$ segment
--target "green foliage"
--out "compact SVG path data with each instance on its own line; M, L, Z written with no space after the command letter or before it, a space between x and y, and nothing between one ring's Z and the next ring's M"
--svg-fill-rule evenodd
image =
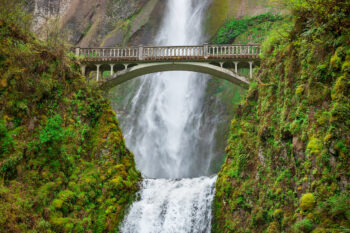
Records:
M239 20L233 19L227 22L224 26L219 29L216 35L213 40L213 43L218 44L227 44L232 43L235 39L235 38L244 33L251 27L257 25L268 22L274 22L279 21L283 19L280 15L275 15L271 13L267 13L249 18L247 18Z
M294 232L306 232L304 233L310 232L312 231L314 227L313 226L312 222L308 219L304 219L298 222L294 225Z
M46 124L40 132L39 135L38 146L38 150L40 150L47 149L47 153L46 156L53 156L57 154L61 148L61 144L64 140L68 134L67 130L63 128L62 123L63 125L63 121L60 115L56 115L50 118L49 118Z
M350 198L348 194L340 194L333 196L328 199L327 202L329 210L329 213L333 216L331 217L343 216L341 215L345 216L350 222Z
M9 131L6 126L4 121L0 121L0 158L1 158L3 154L9 153L13 146L13 142L12 138L9 133Z

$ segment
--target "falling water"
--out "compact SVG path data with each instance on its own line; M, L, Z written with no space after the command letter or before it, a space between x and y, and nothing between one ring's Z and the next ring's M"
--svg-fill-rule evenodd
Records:
M202 118L203 100L208 77L200 74L188 72L165 72L142 77L140 88L133 98L131 112L122 122L122 126L128 147L134 152L137 166L145 177L140 194L140 200L133 204L121 228L123 233L152 232L210 232L211 206L214 194L216 176L206 177L211 175L210 168L213 156L213 136L215 132L214 126L203 136L203 128L208 128ZM210 0L167 0L167 7L164 19L155 43L159 45L193 45L203 43L203 20Z

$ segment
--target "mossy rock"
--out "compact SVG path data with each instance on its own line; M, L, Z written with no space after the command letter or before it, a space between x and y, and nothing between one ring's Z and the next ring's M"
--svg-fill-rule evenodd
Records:
M301 197L300 204L300 208L304 211L308 211L313 209L316 203L316 200L313 194L311 193L307 193L305 194Z

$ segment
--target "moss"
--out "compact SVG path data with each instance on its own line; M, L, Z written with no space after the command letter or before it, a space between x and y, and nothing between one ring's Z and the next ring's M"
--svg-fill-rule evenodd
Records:
M313 137L309 140L309 141L307 145L307 149L310 154L313 155L317 155L321 153L322 145L322 141L317 138Z
M281 209L277 209L273 212L273 216L275 219L279 219L283 217L283 210Z
M99 231L117 231L126 210L133 200L141 177L135 166L133 156L127 149L116 118L108 101L101 96L101 92L91 83L80 76L78 59L68 54L64 46L57 43L56 48L36 39L21 29L21 25L8 20L0 13L0 53L5 56L0 65L1 79L6 79L7 86L0 86L0 174L2 178L0 182L0 232L95 232L97 222ZM113 185L111 180L119 176L118 185ZM23 13L14 9L9 9L14 15ZM112 211L105 214L106 208ZM106 204L105 200L112 200ZM0 11L4 10L2 4Z
M55 199L55 201L54 199L52 203L53 207L56 207L54 208L58 209L62 208L63 204L64 201L59 199Z
M300 208L304 211L308 211L313 209L315 205L316 201L316 200L313 194L311 193L306 193L305 195L304 193L300 200Z
M346 40L350 30L348 26L343 27L338 25L349 25L349 19L341 16L350 13L350 5L330 0L316 1L311 4L306 1L293 1L291 3L293 19L272 30L267 39L263 42L260 67L256 69L259 83L250 89L241 104L233 121L226 151L227 159L218 176L214 206L214 217L213 232L266 232L276 230L280 232L310 232L317 229L327 232L340 232L350 228L348 217L349 211L342 208L336 203L345 203L345 197L340 194L348 195L349 153L350 143L348 139L350 124L349 74L346 63L349 59L349 40ZM237 203L237 197L242 197L243 202ZM252 191L247 184L254 187ZM279 215L281 210L283 216Z

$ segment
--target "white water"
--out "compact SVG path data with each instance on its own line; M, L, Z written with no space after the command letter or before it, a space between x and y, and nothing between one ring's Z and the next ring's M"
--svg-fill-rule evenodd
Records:
M148 233L152 232L167 233L181 232L196 233L194 232L206 233L210 233L211 209L211 205L213 200L216 177L209 178L205 177L198 178L177 180L155 179L157 180L146 179L143 183L142 191L140 193L140 200L133 205L125 221L125 225L121 227L123 233Z
M207 78L196 73L184 72L166 72L142 77L141 86L132 101L132 111L122 125L127 145L134 153L137 166L144 176L157 179L144 179L140 193L140 200L133 204L121 228L122 233L154 233L159 232L199 233L210 232L211 206L214 194L216 177L204 177L211 175L210 168L213 156L213 136L216 130L214 126L206 135L202 135L201 129L206 126L202 118L203 100ZM162 25L158 34L155 43L161 45L193 45L203 43L203 37L202 26L205 13L210 0L167 0L167 8Z

